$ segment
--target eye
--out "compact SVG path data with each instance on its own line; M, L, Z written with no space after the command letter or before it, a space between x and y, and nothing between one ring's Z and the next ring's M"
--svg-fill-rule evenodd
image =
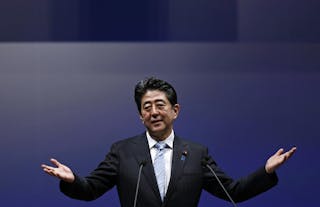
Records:
M165 105L166 104L160 103L158 105L157 103L157 108L160 109L164 109Z
M145 105L143 108L144 110L149 111L151 109L151 105Z

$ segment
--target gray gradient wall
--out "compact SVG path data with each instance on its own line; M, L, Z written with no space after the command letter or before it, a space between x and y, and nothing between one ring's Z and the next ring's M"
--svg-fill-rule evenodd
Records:
M317 151L319 143L319 87L320 75L318 71L320 47L308 44L245 44L137 43L101 43L97 44L85 43L70 44L44 43L26 43L22 44L0 44L0 60L1 64L0 83L1 105L0 109L1 153L1 203L5 206L17 206L21 205L38 206L119 206L117 195L114 191L91 203L75 201L65 197L59 192L57 180L46 175L40 170L40 163L45 162L52 156L69 165L80 175L85 175L101 161L114 141L140 133L145 129L140 122L133 98L133 87L137 81L147 76L154 75L167 80L173 84L177 89L182 110L175 128L177 134L209 146L211 154L217 161L231 176L240 177L263 165L268 157L280 147L288 149L295 144L299 150L293 159L278 171L280 182L278 186L266 193L240 205L241 206L295 206L316 205L314 198L317 194L315 186L320 183L317 178L319 171ZM200 206L217 205L228 206L228 204L204 193Z

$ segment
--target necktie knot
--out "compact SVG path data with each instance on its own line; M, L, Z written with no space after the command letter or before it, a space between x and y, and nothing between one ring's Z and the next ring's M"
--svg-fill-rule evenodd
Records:
M162 151L165 147L166 149L167 144L164 142L157 142L154 146L157 150Z

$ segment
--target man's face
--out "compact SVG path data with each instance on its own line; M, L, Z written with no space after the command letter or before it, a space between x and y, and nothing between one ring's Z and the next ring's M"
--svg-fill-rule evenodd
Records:
M167 98L165 93L161 91L157 90L148 90L142 98L141 103L141 110L140 117L146 127L148 131L152 137L158 140L163 140L169 136L172 130L174 120L177 118L180 106L177 104L173 106L171 104Z

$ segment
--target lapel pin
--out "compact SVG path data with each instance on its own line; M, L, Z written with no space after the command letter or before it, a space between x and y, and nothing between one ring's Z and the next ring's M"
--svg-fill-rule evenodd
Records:
M183 162L186 158L187 154L188 154L186 150L182 151L181 161L182 160Z

